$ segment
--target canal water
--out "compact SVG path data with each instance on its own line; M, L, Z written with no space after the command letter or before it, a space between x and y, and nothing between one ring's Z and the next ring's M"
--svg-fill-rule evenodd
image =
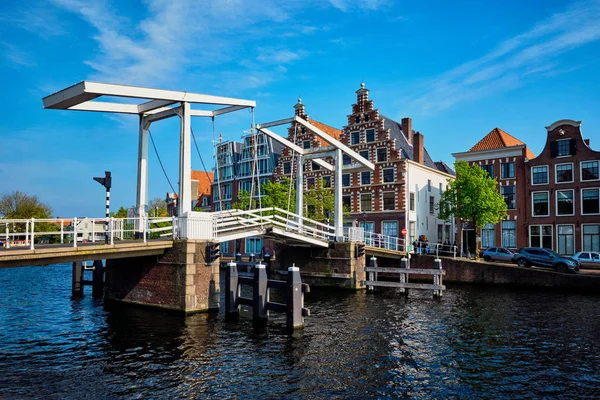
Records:
M304 399L373 398L441 399L446 398L562 398L600 398L600 297L475 285L450 285L441 301L432 300L430 293L413 292L406 299L391 289L371 296L364 293L317 291L307 294L306 305L312 311L304 329L288 336L283 317L273 318L265 328L254 328L248 312L236 322L225 322L216 314L198 314L187 317L140 307L105 305L88 294L78 301L70 298L71 265L61 265L0 270L0 399L25 398L260 398L300 398Z

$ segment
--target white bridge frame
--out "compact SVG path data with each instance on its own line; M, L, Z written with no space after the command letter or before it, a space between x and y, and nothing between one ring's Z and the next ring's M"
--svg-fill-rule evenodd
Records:
M342 181L342 176L343 162L342 153L347 154L364 167L372 171L375 167L374 164L364 158L344 144L324 132L304 119L297 116L289 118L255 125L256 129L291 149L297 153L296 168L296 212L298 225L301 226L303 218L303 176L302 165L307 160L311 160L328 170L334 172L334 219L335 237L337 241L344 241L343 226ZM304 149L296 144L268 129L270 127L283 125L294 122L298 123L311 131L332 146L328 146L308 149ZM322 159L329 157L334 158L335 161L333 166Z
M54 109L133 114L139 115L138 168L136 206L138 222L145 218L148 199L148 134L151 123L175 116L180 116L179 198L178 203L180 216L191 212L192 195L191 190L191 116L216 118L216 116L251 107L253 113L256 106L256 101L177 91L83 81L79 83L43 98L43 108ZM103 96L144 100L138 104L107 101L96 101ZM192 104L222 105L227 107L212 110L190 109Z

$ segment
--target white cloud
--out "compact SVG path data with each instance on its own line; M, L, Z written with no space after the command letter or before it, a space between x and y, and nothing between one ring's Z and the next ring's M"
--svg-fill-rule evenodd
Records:
M32 58L30 54L24 51L13 44L1 41L0 42L0 48L5 49L0 53L8 60L9 60L13 67L30 67L36 65Z
M347 12L353 9L376 10L388 4L388 0L329 0L329 3L334 7L338 9L343 12Z
M261 48L257 57L257 60L265 63L280 64L286 64L305 58L308 54L308 52L301 50L297 51L293 51L286 49L282 49L278 50L273 48Z
M428 113L449 108L461 102L470 101L495 93L509 90L526 84L528 80L541 76L551 76L559 72L567 72L573 68L559 70L557 58L564 53L592 42L600 40L600 0L577 2L565 11L554 15L548 19L537 24L527 31L502 42L493 50L487 54L458 66L446 72L426 84L426 93L415 100L411 106L424 113Z

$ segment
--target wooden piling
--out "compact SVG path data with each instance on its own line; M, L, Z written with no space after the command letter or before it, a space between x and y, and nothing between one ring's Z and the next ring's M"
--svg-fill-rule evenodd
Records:
M239 313L239 306L238 299L240 292L238 282L238 278L237 263L231 262L226 264L225 299L225 313L227 317L236 317Z
M72 263L72 295L75 297L79 297L83 295L83 265L81 261L77 261Z
M303 291L300 272L298 267L293 266L288 268L288 271L286 283L286 319L287 327L291 329L302 327L304 325L303 308Z
M266 321L268 318L267 304L269 300L268 280L265 265L258 263L254 268L253 300L253 317L255 321Z
M407 257L406 259L405 257L400 260L400 268L403 269L409 269L410 267ZM400 283L403 284L408 283L408 279L409 275L405 273L400 273ZM401 286L400 288L400 292L404 294L407 297L409 293L409 289L405 287Z
M92 296L94 298L102 298L104 290L104 268L102 260L93 260L93 273Z

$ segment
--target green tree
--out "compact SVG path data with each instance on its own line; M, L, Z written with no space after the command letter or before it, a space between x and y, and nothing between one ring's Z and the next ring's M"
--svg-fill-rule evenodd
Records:
M167 206L166 201L162 199L157 197L157 198L151 200L148 205L148 216L153 217L164 217L168 216L167 210Z
M304 195L304 202L307 208L306 217L321 222L327 222L328 219L333 219L334 209L334 192L332 187L325 187L325 179L317 179L315 182L315 186L309 189Z
M257 208L260 206L264 208L275 207L292 212L295 212L296 204L295 200L296 192L293 186L290 189L290 182L288 178L283 178L282 182L275 182L269 181L261 185L262 196L259 203L257 199L250 200L250 193L247 191L243 191L238 194L238 202L233 204L233 208L244 210Z
M448 188L442 195L437 207L439 211L439 218L449 221L451 216L464 220L471 221L475 228L476 240L476 249L475 256L479 259L479 230L487 223L496 224L506 216L507 206L497 189L498 183L496 179L492 179L483 169L476 165L470 166L464 161L455 161L456 179L448 184Z
M111 217L116 218L127 218L127 209L122 206L121 206L115 214L115 212L111 212Z
M0 216L8 219L51 218L52 211L51 207L41 202L37 196L30 196L19 191L17 191L3 195L0 199Z

